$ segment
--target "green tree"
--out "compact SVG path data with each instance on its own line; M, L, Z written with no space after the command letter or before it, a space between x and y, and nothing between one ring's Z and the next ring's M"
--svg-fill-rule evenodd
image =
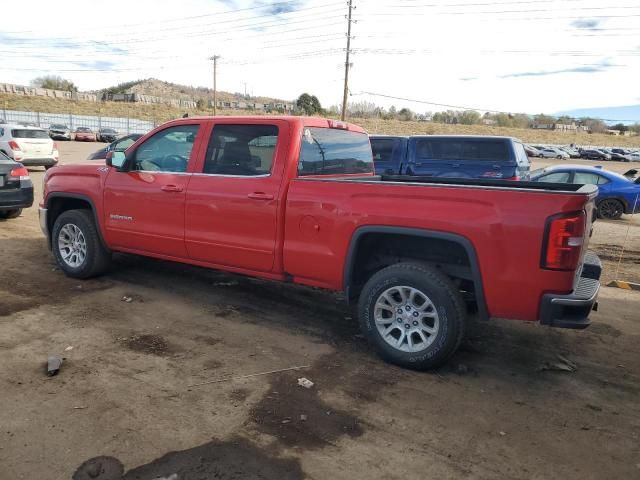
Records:
M72 81L61 78L63 77L52 75L48 75L35 78L31 81L31 85L33 86L47 89L58 90L73 92L77 92L79 90Z
M310 95L307 93L302 93L296 101L296 106L303 112L307 115L321 114L323 111L322 107L318 99L315 95Z
M629 130L629 127L621 123L619 123L610 128L620 131L620 133L623 133Z
M534 116L534 122L538 124L543 124L543 125L556 123L556 119L555 117L543 114L539 114Z
M467 110L460 113L459 118L459 123L466 125L472 125L480 123L481 117L480 113L476 111L472 110Z
M415 113L410 110L410 109L406 108L402 108L398 113L398 119L402 121L410 121L415 120Z

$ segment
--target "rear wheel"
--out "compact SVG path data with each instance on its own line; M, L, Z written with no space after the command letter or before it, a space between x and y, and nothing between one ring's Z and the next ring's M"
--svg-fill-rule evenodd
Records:
M103 246L90 210L70 210L62 213L56 220L53 227L51 239L53 252L58 265L69 277L84 279L96 276L106 271L110 263L111 255Z
M21 214L22 213L22 209L11 209L13 210L8 210L0 211L0 219L11 219L18 218Z
M598 203L597 208L597 213L599 218L606 219L616 220L620 218L624 212L624 205L619 200L615 199L604 199Z
M387 361L409 368L422 370L437 367L446 361L457 349L464 335L466 312L464 302L458 290L452 283L449 278L434 268L420 263L399 263L383 269L373 275L365 285L360 296L358 308L361 329L380 356Z

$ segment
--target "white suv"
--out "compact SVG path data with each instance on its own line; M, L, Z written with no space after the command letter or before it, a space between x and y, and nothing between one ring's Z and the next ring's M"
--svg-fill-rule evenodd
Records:
M0 151L15 161L21 163L26 166L43 166L48 169L58 164L59 154L57 146L49 136L48 132L44 129L28 126L4 124L0 124Z

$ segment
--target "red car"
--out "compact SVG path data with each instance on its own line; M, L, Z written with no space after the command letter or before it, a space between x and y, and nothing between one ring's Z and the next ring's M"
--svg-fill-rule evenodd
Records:
M58 167L46 172L44 194L39 210L41 226L60 268L70 277L87 278L106 272L113 252L125 252L223 270L276 281L295 283L342 292L347 301L356 304L361 328L379 354L387 360L411 368L430 368L443 363L456 351L464 335L468 308L478 312L479 319L511 318L568 328L586 328L597 297L601 267L598 257L587 252L597 188L592 186L481 179L459 179L374 176L370 139L359 126L317 117L189 117L169 122L142 137L124 152L108 152L105 165L95 161Z
M84 141L95 142L97 141L96 134L90 128L86 127L78 127L74 133L74 137L75 141Z

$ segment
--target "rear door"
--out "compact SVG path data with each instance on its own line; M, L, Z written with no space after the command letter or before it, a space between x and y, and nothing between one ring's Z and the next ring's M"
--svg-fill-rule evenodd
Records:
M197 122L167 126L147 139L128 155L129 170L120 172L113 168L109 172L104 189L104 222L108 243L115 247L179 258L186 258L185 237L185 196L192 173L193 164L198 155L202 141L201 125Z
M18 145L23 154L21 158L25 160L32 159L38 159L52 156L53 150L53 142L50 138L47 131L35 129L28 129L11 129L11 136Z
M220 265L266 272L272 271L275 259L280 190L286 157L289 147L290 124L283 120L260 120L252 119L249 123L220 120L215 121L209 137L203 162L189 184L186 200L186 244L189 255L192 259Z

